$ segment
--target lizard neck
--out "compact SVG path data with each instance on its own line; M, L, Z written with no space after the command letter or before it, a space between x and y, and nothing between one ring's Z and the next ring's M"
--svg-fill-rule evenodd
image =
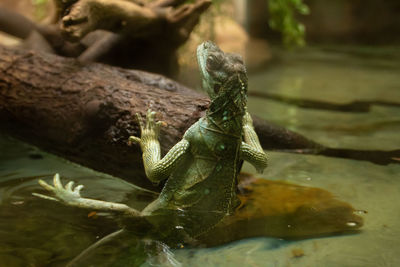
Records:
M206 117L208 121L214 128L218 129L224 133L237 136L241 136L242 130L242 125L243 117L245 113L245 109L247 100L245 88L235 88L232 90L224 90L216 97L212 101L208 110L207 109Z

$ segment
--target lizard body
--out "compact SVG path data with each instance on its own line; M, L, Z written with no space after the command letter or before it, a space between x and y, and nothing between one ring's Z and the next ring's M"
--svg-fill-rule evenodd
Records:
M198 47L197 56L203 82L203 86L211 98L211 103L206 115L188 129L181 140L162 158L158 138L159 132L162 122L155 122L155 112L148 110L145 121L138 115L141 132L141 138L131 136L128 141L140 144L143 154L144 165L147 177L153 182L157 182L167 179L166 183L158 198L140 212L122 204L82 198L79 193L81 188L73 190L69 182L64 190L57 174L54 180L54 187L40 180L40 184L46 189L55 193L56 198L35 194L40 197L60 201L65 204L81 207L120 211L132 217L142 217L155 227L161 235L167 238L173 236L179 239L194 238L212 228L227 215L231 214L240 202L236 195L237 177L244 159L248 161L260 172L267 166L267 160L252 126L252 120L246 109L247 95L247 75L243 61L239 55L222 52L213 42L205 42Z

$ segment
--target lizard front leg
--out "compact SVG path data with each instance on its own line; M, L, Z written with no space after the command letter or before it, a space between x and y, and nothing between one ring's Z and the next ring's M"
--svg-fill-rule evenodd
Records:
M74 188L74 182L72 181L68 182L64 187L60 180L59 174L55 174L53 180L54 187L42 180L39 180L39 184L45 189L50 192L54 194L54 197L36 193L31 193L34 195L41 198L60 202L66 205L89 209L118 212L124 213L128 215L133 217L140 216L140 212L124 204L118 203L109 202L81 197L80 192L84 186L83 185L79 185Z
M133 136L129 136L129 143L136 143L140 144L143 154L143 159L146 175L151 182L157 183L167 178L180 160L183 158L184 154L188 151L189 143L186 139L183 139L170 149L170 150L161 160L161 151L158 139L160 128L163 122L155 122L155 112L153 112L149 109L146 116L146 120L144 123L142 117L136 113L141 131L141 138Z
M252 119L250 115L246 110L245 114L243 118L243 133L244 141L241 146L241 158L249 162L256 168L257 172L262 173L267 166L267 157L262 148L257 135L254 129Z

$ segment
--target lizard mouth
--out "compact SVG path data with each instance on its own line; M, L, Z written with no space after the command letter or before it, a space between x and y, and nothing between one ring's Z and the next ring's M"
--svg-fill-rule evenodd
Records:
M207 61L209 54L210 50L212 50L216 45L210 41L206 41L198 46L197 49L197 57L198 65L200 70L202 81L202 89L206 91L210 98L212 99L215 97L215 93L212 85L213 83L213 79L207 69Z
M207 79L208 73L206 69L206 63L208 55L207 49L208 47L208 43L210 42L204 42L197 47L197 59L199 68L203 79Z

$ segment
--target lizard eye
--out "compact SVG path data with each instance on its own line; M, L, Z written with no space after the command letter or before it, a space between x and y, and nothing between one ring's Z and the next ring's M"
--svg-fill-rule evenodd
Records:
M219 56L211 54L211 55L208 56L207 61L207 68L211 70L214 70L219 69L222 64L222 58Z

